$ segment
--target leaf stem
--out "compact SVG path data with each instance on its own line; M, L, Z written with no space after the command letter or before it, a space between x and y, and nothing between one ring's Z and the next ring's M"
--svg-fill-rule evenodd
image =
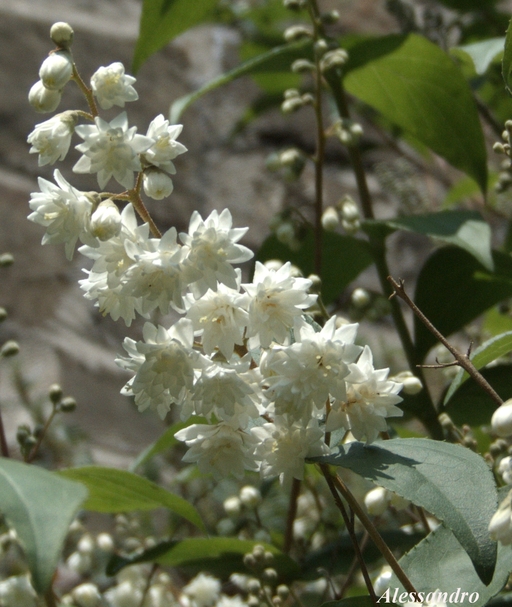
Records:
M58 412L57 406L54 403L52 411L47 420L38 438L37 442L34 446L32 450L28 453L25 459L25 463L31 463L34 459L49 428L55 416Z
M395 299L394 295L396 295L406 303L417 317L426 327L450 352L456 360L458 365L464 369L475 381L483 390L487 392L494 401L500 406L503 402L501 398L473 364L468 354L462 354L453 346L448 341L437 329L409 297L405 290L404 281L400 279L397 281L388 275L388 280L392 286L393 290L392 298Z
M286 526L283 548L283 553L289 553L293 542L293 527L297 512L297 506L301 485L301 481L293 477L290 494L288 511L287 515Z
M0 411L0 450L2 457L9 458L9 451L5 433L5 430L2 417L1 408Z
M142 183L142 172L139 172L137 176L135 187L127 192L127 199L132 203L134 208L144 222L148 223L152 234L159 239L162 234L154 222L149 213L140 196L140 190Z
M85 97L93 118L97 117L99 114L95 99L91 89L86 85L79 73L74 62L73 63L73 67L72 78L76 83Z

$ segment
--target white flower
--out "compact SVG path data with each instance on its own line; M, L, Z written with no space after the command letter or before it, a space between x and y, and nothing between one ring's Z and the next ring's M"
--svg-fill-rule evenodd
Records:
M60 50L50 54L43 62L39 71L39 76L44 86L48 89L60 91L71 78L73 71L73 64L71 56L69 52L64 50Z
M206 574L200 573L182 589L183 597L182 603L186 607L211 607L219 598L221 587L220 581L212 576Z
M115 62L108 66L99 68L91 77L91 87L93 92L97 99L98 103L102 109L109 109L115 105L122 107L128 102L134 101L138 99L138 95L132 84L137 80L133 77L125 74L125 69L123 64L119 62Z
M65 112L55 116L44 122L37 125L29 136L26 141L32 145L28 153L39 153L38 165L43 166L49 164L53 164L58 160L63 160L69 149L76 121L71 112Z
M120 233L122 225L121 215L117 206L117 205L110 200L105 200L98 205L91 217L90 226L91 233L97 238L102 241L108 240L116 236Z
M387 379L389 369L374 370L372 352L366 345L357 363L350 365L350 375L346 378L347 386L347 393L345 398L334 401L326 425L326 431L332 431L342 426L346 429L351 431L356 439L361 440L365 437L368 443L374 442L380 432L387 430L386 417L401 417L404 411L394 406L402 400L398 395L403 385Z
M143 172L143 188L146 195L151 198L157 200L161 200L167 197L172 193L174 186L171 178L164 172L156 170L151 170Z
M500 405L494 412L491 420L491 424L493 433L500 437L505 438L512 436L512 399L509 399Z
M390 495L386 489L382 487L375 487L366 494L364 498L364 503L368 513L374 516L381 516L386 510L388 508Z
M100 604L101 597L98 588L95 584L88 582L79 585L74 588L71 594L78 607L95 607Z
M281 483L287 485L293 477L301 481L304 476L304 468L305 458L324 455L329 453L329 448L324 441L324 433L318 426L317 420L311 419L307 426L301 423L288 425L284 418L275 418L274 423L268 423L252 428L251 432L259 441L255 454L257 458L261 460L261 472L264 478L279 476Z
M140 607L143 596L143 591L139 588L135 587L130 581L123 581L105 592L104 596L109 607Z
M176 433L175 437L179 440L185 442L189 449L182 460L191 463L196 462L200 471L206 474L212 473L215 479L219 480L232 474L239 479L243 478L245 470L257 470L258 466L253 455L256 442L255 437L224 422L214 425L194 424Z
M249 228L238 228L232 229L232 216L228 209L224 209L220 215L215 209L204 221L197 211L193 212L190 221L188 234L180 233L180 240L189 247L188 262L202 274L201 278L193 285L194 295L198 298L205 294L208 289L216 290L218 283L222 283L233 289L238 289L236 273L231 264L245 262L252 258L253 254L248 248L242 245L236 244L243 236Z
M314 328L306 323L295 330L296 342L289 346L276 346L264 352L261 357L260 368L268 386L265 395L275 402L277 415L290 415L297 420L302 419L306 421L311 415L310 403L320 410L324 409L329 396L343 399L346 393L345 380L349 373L348 364L354 361L362 349L358 346L353 345L358 325L346 325L336 330L336 318L332 317L319 332L315 332Z
M137 354L133 356L133 341L125 341L124 346L130 357L116 359L117 365L132 370L134 366L138 366L135 376L128 384L126 391L134 395L136 404L141 412L149 407L157 412L164 419L172 403L182 404L188 393L192 388L194 379L194 364L199 357L193 350L193 330L191 321L182 318L168 330L161 326L156 326L148 322L144 325L143 332L144 341L137 342L136 347Z
M26 575L18 575L9 577L0 582L0 604L9 607L36 607L37 596Z
M507 484L512 485L512 456L506 456L501 459L498 466L498 473L502 475L503 481Z
M290 328L292 328L296 319L302 315L304 310L315 303L317 296L308 294L307 292L312 283L308 279L292 277L291 273L292 269L290 261L283 265L276 271L268 268L260 262L256 262L253 283L241 285L250 297L249 309L249 323L247 336L252 338L249 343L251 348L259 346L267 348L273 340L281 344L288 338Z
M177 242L177 233L173 226L159 239L153 239L148 242L139 242L125 241L126 252L133 261L122 280L124 292L138 299L137 310L145 316L158 307L163 314L167 314L171 305L177 310L182 311L184 306L182 295L187 283L189 271L185 274L182 262L184 258L185 250Z
M240 489L239 498L243 505L250 509L255 509L262 501L262 496L260 490L250 485L246 485Z
M32 193L29 205L33 212L29 215L28 219L48 228L42 240L42 244L65 243L66 256L70 261L73 256L75 246L78 239L85 243L95 244L95 239L89 234L89 223L92 204L86 196L71 186L62 176L59 171L55 169L54 176L57 186L43 178L39 178L38 182L41 192Z
M40 80L31 87L28 95L28 99L30 104L36 112L43 113L49 113L56 110L60 102L62 96L61 91L55 90L51 90L45 87L41 80Z
M144 155L149 164L156 166L171 174L175 174L176 170L172 160L187 151L187 148L176 140L184 127L181 125L169 125L169 121L165 119L161 113L150 123L147 133L147 137L152 139L154 142Z
M153 140L142 135L136 135L136 127L128 128L127 112L123 112L109 123L99 117L95 117L95 125L80 125L75 128L76 133L85 141L75 148L83 154L73 168L76 173L97 173L98 185L103 189L112 176L122 185L128 189L132 188L134 183L133 171L141 171L139 154L144 151L152 144Z
M497 512L493 516L489 524L489 532L492 539L496 541L500 541L503 545L508 545L512 544L512 490L499 505Z
M247 302L247 296L242 295L235 290L220 284L216 291L208 290L200 299L196 300L190 295L186 295L187 317L192 320L195 331L202 334L202 343L204 352L211 356L217 347L228 361L232 355L235 345L243 345L243 339L244 331L248 321L248 314L244 308Z

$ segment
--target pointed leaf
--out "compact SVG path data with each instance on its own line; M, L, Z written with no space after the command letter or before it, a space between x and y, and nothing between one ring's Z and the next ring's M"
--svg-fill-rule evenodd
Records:
M191 538L180 541L166 541L134 557L128 558L115 555L106 567L108 575L114 575L124 567L132 564L144 562L153 562L172 567L181 567L197 571L208 571L214 575L227 579L231 573L238 572L249 573L243 562L244 555L251 552L256 544L260 544L274 555L275 561L273 566L282 577L295 577L299 570L298 565L289 557L281 552L273 546L260 542L233 538L216 537L207 539L199 538Z
M485 193L487 182L487 170L486 153L482 130L470 89L461 72L450 57L436 45L419 35L411 34L405 37L396 35L366 40L351 47L344 82L347 91L377 110L389 120L403 129L452 164L472 177Z
M393 439L370 445L355 442L337 448L332 455L313 459L352 470L367 479L390 490L424 508L449 526L468 554L480 578L487 584L492 579L496 558L496 543L489 538L488 524L497 507L497 492L493 476L486 462L479 456L470 450L460 446L427 439Z
M505 37L497 37L466 45L462 45L454 48L464 52L470 57L475 67L475 70L478 75L484 75L489 66L493 61L498 59L500 55L504 52Z
M461 248L445 247L433 252L422 268L418 279L414 300L416 304L437 329L446 337L462 328L489 308L502 300L512 296L512 257L503 253L493 251L494 272L489 272L471 255ZM437 343L436 339L420 321L415 319L415 345L419 359L423 360L430 348Z
M81 484L61 478L55 474L33 465L26 464L6 458L0 458L0 509L10 525L14 528L23 546L32 577L34 587L38 593L44 594L52 580L69 527L80 506L87 496L87 489Z
M471 211L444 211L440 212L407 216L385 221L385 224L395 228L414 232L426 235L448 244L456 245L466 250L478 260L483 266L492 271L494 266L491 249L491 230L489 224L483 220L479 213Z
M444 602L448 604L457 603L465 605L471 604L477 607L482 607L503 588L512 570L512 551L509 546L499 545L495 572L490 585L485 585L477 576L470 560L450 529L442 525L430 534L408 553L401 558L399 562L417 591L427 594L438 589L447 594L447 601L442 597L437 603ZM389 580L390 600L393 599L394 589L398 588L399 592L404 591L400 583L394 576ZM461 592L469 593L461 600ZM468 594L473 597L470 602Z
M485 342L474 351L470 357L472 362L476 368L478 370L499 358L507 354L512 351L512 330L491 338ZM458 388L470 377L467 372L460 368L456 376L452 382L443 402L445 406Z
M159 50L174 38L189 29L204 22L213 21L218 9L218 0L196 0L192 10L189 0L144 0L140 23L140 31L135 50L132 68L135 73L146 60L154 53Z
M212 80L197 90L174 101L170 110L170 123L177 123L186 109L194 102L205 94L233 81L242 76L267 73L272 74L283 72L289 73L290 67L294 60L311 54L312 44L310 40L306 40L290 44L279 46L245 61L233 69Z
M322 296L325 304L329 304L365 269L373 262L368 242L353 237L329 232L323 232ZM297 251L293 251L287 246L279 242L274 235L267 238L256 255L256 260L263 262L270 259L279 259L284 262L288 260L301 269L305 277L315 272L314 263L314 234L310 228L301 242L301 246Z
M108 513L127 512L137 510L150 510L163 507L183 517L201 530L205 531L204 525L197 510L183 498L177 495L173 494L144 478L127 471L97 466L78 467L60 471L59 474L70 479L80 481L89 489L89 497L83 508L94 511Z
M511 95L512 93L512 20L511 20L507 29L504 48L504 53L502 63L502 74L505 84L506 88Z

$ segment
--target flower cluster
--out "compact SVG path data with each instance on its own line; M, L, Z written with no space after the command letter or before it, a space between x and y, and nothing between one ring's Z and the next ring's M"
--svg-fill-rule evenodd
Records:
M37 126L28 139L33 153L39 153L39 164L53 164L67 155L74 132L84 141L75 147L82 155L73 167L74 172L95 174L102 190L112 177L127 190L121 193L79 192L56 169L55 184L40 178L40 191L31 195L29 219L47 228L42 243L64 243L67 257L71 258L79 240L79 252L93 262L80 284L87 298L95 302L101 312L129 325L138 314L147 319L141 340L124 339L125 354L116 363L133 375L122 391L133 398L140 411L150 408L164 418L173 406L185 422L193 415L204 417L206 423L189 425L175 435L190 448L183 460L197 463L200 469L219 478L230 473L241 479L245 470L260 470L264 477L279 476L282 482L302 478L306 458L329 453L324 433L343 429L371 443L387 428L385 418L403 415L397 406L401 384L387 379L387 370L374 370L371 350L355 344L357 324L337 326L334 316L320 328L308 313L318 297L310 292L312 280L297 276L289 262L272 268L256 261L252 282L243 282L241 270L233 265L249 261L254 254L240 243L248 228L234 228L231 213L226 209L203 218L196 210L192 215L188 231L178 234L174 226L161 236L152 224L138 222L137 213L146 218L141 193L158 200L171 194L175 158L187 150L177 139L183 127L170 124L161 114L152 121L145 135L139 135L124 112L108 123L97 115L96 103L104 110L137 99L133 77L127 76L121 63L99 69L92 77L88 98L91 114L77 111L64 112ZM61 88L76 72L68 47L51 55L51 65L44 68L44 86ZM171 328L150 322L156 312L166 316L172 309L181 316ZM90 118L90 124L77 124L83 116ZM67 72L60 54L70 61Z

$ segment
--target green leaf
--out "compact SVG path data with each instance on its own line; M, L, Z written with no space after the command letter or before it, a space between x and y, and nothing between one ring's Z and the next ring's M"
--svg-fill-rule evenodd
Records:
M159 438L142 451L132 464L130 467L130 472L135 472L138 467L143 465L160 453L167 450L180 442L173 437L178 431L192 424L207 423L203 417L193 416L185 422L177 422L167 428Z
M137 510L150 510L163 507L181 516L200 529L205 532L204 525L197 510L193 506L180 496L173 494L144 478L127 471L111 468L96 466L87 466L59 471L60 475L70 479L80 481L89 489L89 497L83 508L94 511L108 513L127 512Z
M468 424L472 426L478 426L489 424L492 416L498 405L473 379L469 379L456 390L445 409L456 425ZM504 364L479 371L504 401L512 397L512 365Z
M484 221L479 213L472 211L444 211L440 212L407 216L385 221L384 223L391 227L427 235L439 241L461 247L470 253L486 268L492 271L494 266L491 249L491 230L489 224Z
M487 185L487 166L485 144L477 111L468 85L460 71L449 56L437 46L425 38L415 34L404 36L395 35L366 40L350 48L350 57L346 66L344 82L347 91L377 110L389 120L403 129L456 167L474 178L484 193Z
M144 0L141 14L139 38L136 45L132 67L134 74L151 55L159 50L178 35L193 27L205 22L213 21L218 9L218 0L195 0L192 9L189 0Z
M415 303L436 328L446 337L462 328L498 302L512 296L512 258L508 255L494 251L493 258L495 268L494 272L488 272L469 252L457 247L445 247L433 252L423 266L419 275L414 299ZM423 360L430 348L436 344L437 340L419 320L415 318L415 346L419 358Z
M33 465L29 465L6 458L0 458L0 510L8 522L15 530L23 546L32 577L34 587L39 594L44 594L50 585L70 525L80 506L87 496L87 490L83 485L61 478L55 474Z
M501 357L512 351L512 330L491 338L485 342L474 351L470 357L472 362L476 368L478 370ZM464 369L460 368L456 376L452 382L443 402L445 406L458 388L470 377Z
M367 242L353 237L324 231L322 255L324 262L322 266L322 294L323 300L326 305L330 303L365 269L371 264L373 260ZM314 235L313 230L309 229L302 240L299 250L293 251L287 246L279 242L275 236L271 236L266 239L256 255L256 260L263 262L270 259L279 259L283 261L290 261L295 265L300 268L305 276L315 272L314 263Z
M475 607L482 607L503 588L512 570L512 551L509 546L499 545L495 573L489 585L485 585L477 576L470 560L450 529L440 526L423 540L407 554L402 557L399 562L414 586L418 591L427 594L438 589L448 594L446 604L458 603L465 605L471 604ZM395 588L404 589L394 575L388 582L391 589L391 600ZM469 601L467 594L463 601L459 598L462 591L471 594L473 600ZM450 596L459 590L459 595L454 595L450 602ZM445 602L443 596L439 602Z
M153 562L172 567L181 567L196 571L207 571L216 576L227 579L231 573L238 572L249 573L243 562L244 555L251 552L256 544L260 544L273 554L275 559L273 566L282 577L293 578L297 576L299 569L298 565L289 557L281 552L273 546L261 542L231 538L191 538L179 541L166 541L134 557L127 558L116 555L112 558L107 567L107 575L114 575L124 567L130 565L143 562Z
M455 47L455 49L461 50L469 56L473 62L477 75L484 75L490 64L499 57L504 51L505 37L497 37L474 43Z
M174 101L170 109L170 123L177 123L186 109L194 102L207 93L233 81L242 76L268 73L275 75L284 72L289 73L291 64L295 59L311 55L312 44L310 40L306 40L277 47L271 50L245 61L233 69L212 80L196 91L181 97Z
M504 53L502 63L502 74L505 84L507 91L512 95L512 20L511 20L507 29L504 48Z
M496 560L496 543L489 538L488 525L497 507L497 491L492 473L483 458L462 446L426 439L393 439L370 445L354 442L337 448L331 455L313 459L349 469L369 480L386 488L422 507L444 522L453 532L468 554L480 578L486 583L491 582Z

